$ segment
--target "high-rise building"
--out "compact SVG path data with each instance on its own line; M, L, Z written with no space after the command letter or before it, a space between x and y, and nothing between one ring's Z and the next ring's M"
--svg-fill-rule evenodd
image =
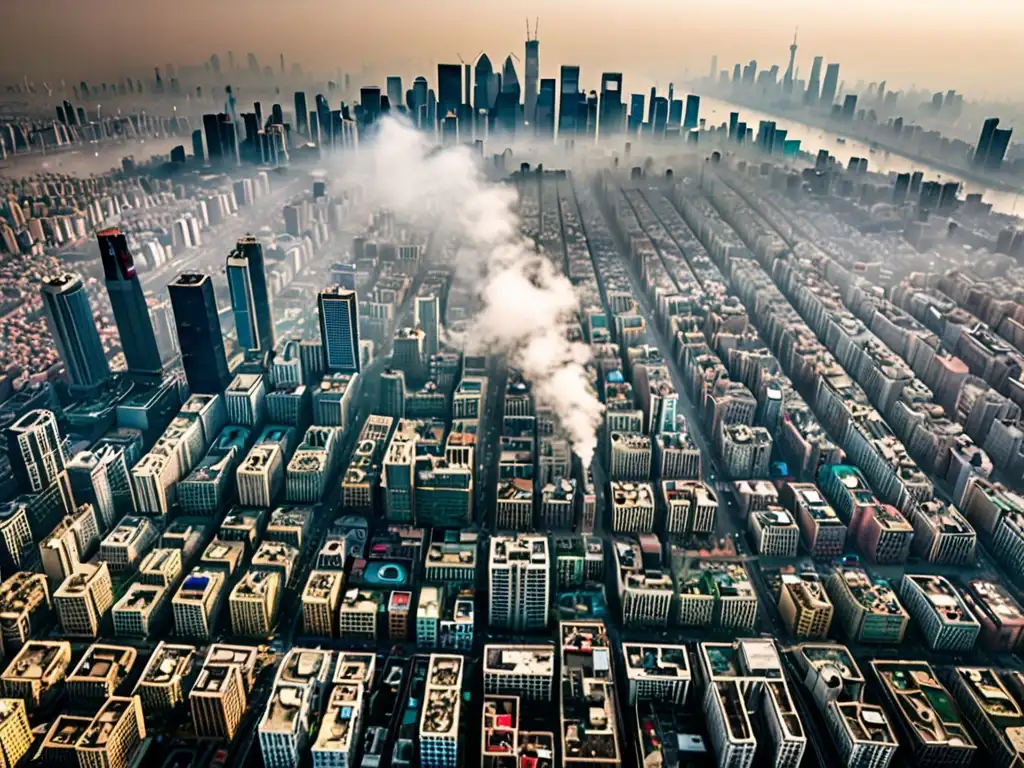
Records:
M161 380L163 372L163 365L145 297L125 235L116 228L109 228L97 232L106 285L129 375L135 380L147 383Z
M910 617L887 582L871 579L865 570L855 563L845 563L834 566L825 583L828 594L835 608L835 616L850 639L859 643L886 643L897 644L902 642Z
M531 126L535 125L538 96L539 70L539 39L527 39L525 43L524 106L525 110L524 115L525 122ZM529 27L527 22L527 31L529 35ZM533 130L528 130L528 133L533 133Z
M547 626L550 600L550 568L547 536L533 534L520 534L516 536L493 536L490 541L489 572L490 597L489 608L489 623L491 627L520 631L541 630Z
M298 135L306 137L310 136L306 96L304 91L297 91L294 93L295 121L295 130Z
M560 71L558 119L558 132L559 136L571 137L585 126L578 125L579 101L579 80L580 72L578 66L569 66L563 65Z
M386 79L386 92L390 103L391 109L395 110L403 106L403 99L402 80L400 76L388 76Z
M198 664L197 651L193 646L169 644L161 641L154 650L132 693L140 699L145 715L150 718L157 717L170 712L185 701L184 679L189 676L194 664Z
M247 693L241 665L229 661L223 662L211 660L214 656L212 648L189 695L191 714L197 736L203 738L222 739L230 742L234 737L246 709Z
M360 341L357 296L355 291L332 287L319 293L318 302L321 342L323 347L325 368L329 372L351 373L360 371L361 365L359 346Z
M50 487L65 470L66 461L56 418L52 412L47 410L30 410L6 429L7 452L12 470L20 488L29 493L39 493Z
M51 601L46 579L43 574L21 571L11 574L0 586L0 637L3 652L6 657L13 657L30 638L34 629L38 630L51 614Z
M74 273L62 273L55 276L44 278L42 282L42 299L48 326L62 360L73 392L92 393L109 381L111 374L93 316L92 309L81 278Z
M266 277L262 247L258 239L250 235L238 240L236 248L227 257L227 278L239 346L247 350L259 350L268 352L274 349L275 334L272 310Z
M438 79L437 106L438 114L443 117L449 113L457 111L462 102L462 66L458 64L438 64Z
M698 128L699 122L699 118L700 96L693 94L689 94L686 99L685 112L685 116L683 122L683 130L693 130Z
M622 73L603 73L601 79L599 115L599 133L601 137L613 136L622 132L625 127L625 105L622 99Z
M834 102L838 91L839 75L839 63L831 63L827 65L821 92L820 97L820 102L830 108Z
M808 79L807 86L804 96L805 103L809 105L814 105L818 102L820 89L820 84L821 68L823 61L823 57L817 55L813 60L810 75Z
M167 286L173 309L183 364L189 388L192 393L215 394L223 392L231 379L228 367L212 281L208 275L196 273L184 273Z
M438 296L434 294L416 296L414 303L415 320L418 327L424 334L423 351L424 359L428 359L439 352L441 341L441 327L440 304Z

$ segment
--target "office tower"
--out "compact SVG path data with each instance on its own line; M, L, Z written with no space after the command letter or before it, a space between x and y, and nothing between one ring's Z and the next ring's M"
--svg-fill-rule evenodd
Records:
M405 417L405 397L406 393L405 376L403 371L389 368L380 374L380 397L378 407L374 412L397 419Z
M305 91L297 91L294 93L295 121L295 130L298 135L308 137L310 136L309 123L309 114L306 99Z
M634 134L640 131L644 121L645 98L644 94L632 94L630 102L629 127L629 133Z
M975 165L980 165L990 169L996 169L1000 168L1008 146L1013 129L998 129L999 118L990 118L984 121L983 126L974 156Z
M386 79L386 92L392 109L397 109L403 105L403 99L402 80L400 76L388 76Z
M601 83L599 113L599 133L603 138L620 133L624 128L625 120L625 106L622 100L622 73L603 73L601 77Z
M692 130L697 128L699 124L699 116L700 96L693 94L689 94L686 99L685 116L683 123L683 130Z
M664 137L668 119L668 100L664 97L654 97L651 104L652 108L651 110L653 117L651 125L652 133L656 138L662 138Z
M441 331L440 306L439 298L433 294L416 297L414 303L415 320L418 328L424 333L423 346L423 359L428 359L440 351Z
M443 116L456 111L462 102L462 66L457 64L438 64L438 77L437 108L439 115Z
M303 612L303 632L307 635L323 637L337 637L337 620L343 576L341 572L326 570L314 570L309 575L301 597Z
M525 59L524 102L525 109L524 120L531 125L535 125L538 96L539 68L539 39L529 39L529 28L527 23L528 38L525 44Z
M361 367L359 348L359 324L357 295L355 291L333 287L318 293L319 322L325 369L329 372L351 373L360 371Z
M133 380L145 383L158 382L162 377L163 367L147 304L125 236L116 228L109 228L97 232L106 285L129 375Z
M123 449L110 445L102 445L91 451L82 451L74 455L67 464L67 471L73 496L79 504L91 504L97 516L102 531L110 530L123 515L135 513L135 498Z
M224 154L221 141L221 132L219 115L215 113L203 114L203 131L206 143L206 155L211 166L216 166L221 164Z
M555 127L555 107L557 83L554 78L540 80L540 91L536 106L535 114L536 134L553 139Z
M488 56L484 53L480 55L474 66L474 74L475 80L473 98L473 104L474 112L479 114L481 110L489 112L493 105L490 94L493 68Z
M205 154L203 144L203 133L202 129L194 129L191 135L193 154L200 164L205 163Z
M42 282L42 299L48 327L54 340L63 363L73 392L91 393L96 391L109 381L111 374L93 317L92 309L81 279L77 274L63 273L55 276L44 278Z
M817 55L813 60L812 66L806 90L804 96L805 103L809 105L814 105L818 102L820 89L820 82L821 68L823 61L823 57Z
M178 636L205 639L210 637L217 613L224 599L225 587L227 573L220 570L195 568L185 578L172 599L175 632Z
M256 237L248 236L240 238L235 249L227 256L227 277L239 346L247 350L272 351L276 342L272 310L266 278L262 246Z
M194 394L219 394L231 382L212 282L208 275L193 273L185 273L168 285L182 357L182 362L190 391Z
M821 92L820 102L829 107L833 104L838 91L839 75L839 63L830 63L827 66Z
M493 536L490 541L489 570L489 623L491 627L519 631L542 630L547 626L550 597L550 586L548 540L547 536L535 534L519 534L515 536Z
M14 475L20 488L26 492L39 493L50 487L65 470L66 461L56 418L50 410L33 410L26 413L6 429L7 452Z
M109 569L106 563L101 561L98 565L87 563L79 564L77 571L67 578L53 593L53 605L59 619L62 631L66 635L89 637L98 636L101 621L113 604L113 588Z
M560 72L558 118L558 133L560 137L563 133L569 138L584 126L578 125L578 104L580 71L578 66L570 66L562 65Z
M841 113L844 120L851 121L853 120L856 112L857 96L856 94L845 94Z

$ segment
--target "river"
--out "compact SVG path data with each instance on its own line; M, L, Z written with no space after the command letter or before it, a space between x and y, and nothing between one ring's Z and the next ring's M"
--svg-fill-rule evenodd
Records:
M740 112L740 120L756 131L760 120L775 120L779 127L787 130L786 139L800 139L802 151L814 154L824 148L846 165L851 157L867 157L869 172L888 173L924 172L926 180L957 181L961 182L961 194L982 193L984 201L990 203L995 211L1015 216L1019 207L1024 212L1024 202L1019 200L1020 194L994 189L978 183L964 180L956 175L904 156L879 149L873 150L866 144L849 138L841 141L841 135L829 130L799 122L791 118L773 115L710 97L701 97L701 115L709 127L728 123L730 111Z

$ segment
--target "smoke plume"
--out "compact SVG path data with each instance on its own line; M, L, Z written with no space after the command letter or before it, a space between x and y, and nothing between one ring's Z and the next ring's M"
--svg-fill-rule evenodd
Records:
M378 135L341 173L358 181L367 205L392 209L398 219L432 228L460 243L455 277L469 282L480 301L480 310L470 323L465 342L466 351L507 355L510 366L520 369L533 386L535 400L554 409L584 467L588 467L596 447L596 432L602 417L602 406L591 388L585 366L591 355L586 344L568 341L566 333L580 305L572 284L523 238L515 210L516 194L512 187L487 181L469 147L460 146L438 150L423 134L397 119L387 118L380 122Z

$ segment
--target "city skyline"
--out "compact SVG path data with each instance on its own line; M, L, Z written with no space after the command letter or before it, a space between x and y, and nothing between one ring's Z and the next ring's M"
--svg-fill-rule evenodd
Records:
M525 20L540 17L541 77L555 76L558 64L579 64L586 80L598 80L601 71L623 71L629 91L657 83L663 87L673 78L704 76L711 57L717 55L720 64L751 59L785 68L794 28L801 29L796 66L805 79L814 55L842 63L847 82L887 80L893 87L956 88L974 98L1018 98L1024 95L1024 80L1007 76L1004 62L1014 60L1016 43L1024 32L1024 10L1010 0L990 0L983 15L957 3L942 2L942 13L935 13L935 4L912 0L894 8L878 0L859 3L857 16L837 25L834 13L809 0L791 0L764 11L758 3L743 3L743 15L724 18L710 9L649 0L628 13L607 0L583 5L574 0L554 9L527 3L505 3L478 19L464 0L444 0L429 5L391 0L403 23L397 24L379 7L361 1L341 7L313 0L290 3L286 17L264 26L247 22L241 35L231 29L241 10L237 0L221 0L214 6L190 0L170 6L144 8L111 0L71 7L56 0L9 8L0 41L11 57L0 68L7 78L50 78L109 77L166 66L199 65L217 51L227 64L227 50L233 51L236 70L245 70L248 52L255 52L260 64L277 68L279 53L326 80L340 67L358 79L365 68L372 68L382 87L384 74L432 72L438 62L468 60L482 49L500 60L509 50L520 56L525 36ZM40 35L51 41L44 57L34 41ZM160 29L158 36L138 32L151 26ZM430 36L421 33L432 25L437 27Z

